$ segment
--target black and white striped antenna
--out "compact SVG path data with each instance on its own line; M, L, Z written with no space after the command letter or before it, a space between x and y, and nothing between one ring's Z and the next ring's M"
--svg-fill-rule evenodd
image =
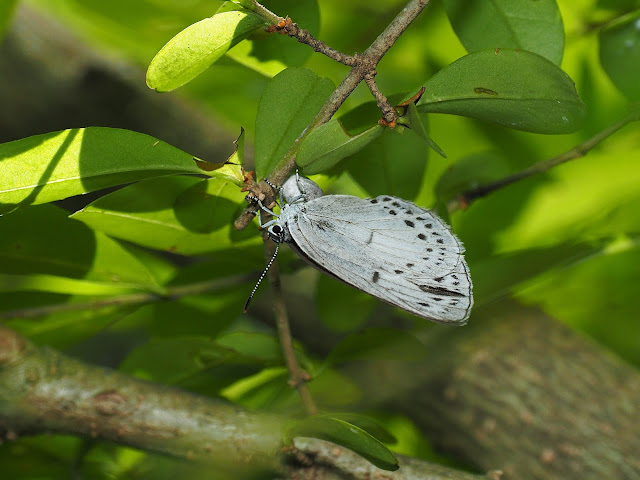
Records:
M245 305L244 309L244 313L246 313L249 307L250 303L258 288L260 284L266 275L276 258L279 249L280 243L276 243L276 248L274 253L264 270L259 278L248 299Z

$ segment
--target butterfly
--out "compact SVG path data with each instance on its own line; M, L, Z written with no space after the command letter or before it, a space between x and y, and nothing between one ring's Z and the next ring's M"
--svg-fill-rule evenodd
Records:
M434 213L405 200L386 195L365 199L349 195L324 195L319 186L310 179L296 175L288 178L281 188L282 207L279 215L261 205L263 209L277 218L261 226L268 227L269 237L279 245L285 242L303 259L322 272L419 317L446 324L463 325L467 322L473 305L472 284L462 244L445 223ZM257 289L257 284L247 304Z

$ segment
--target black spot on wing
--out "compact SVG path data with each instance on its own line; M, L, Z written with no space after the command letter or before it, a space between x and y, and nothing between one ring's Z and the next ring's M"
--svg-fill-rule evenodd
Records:
M373 272L372 281L373 283L377 283L379 279L379 275L380 276L378 271Z
M437 287L426 285L419 285L420 290L424 291L424 292L438 295L449 296L464 297L464 295L458 292L452 291L447 289L443 287ZM435 301L440 301L442 299L434 298Z
M397 274L400 274L405 273L401 270L397 269L393 271Z
M390 214L395 216L397 213L395 210L389 210L389 212Z
M370 203L375 204L379 203L377 202L379 201L375 198L373 199L372 200L371 198Z
M410 227L414 228L415 226L414 222L413 222L409 220L404 220L405 224Z
M415 265L412 263L408 263L405 265L409 268L413 267Z
M381 200L384 202L388 202L392 200L390 197L385 197Z
M426 236L424 234L420 233L419 235L418 233L418 238L422 240L426 240Z
M401 207L401 204L399 202L395 201L392 204L394 207L399 208Z

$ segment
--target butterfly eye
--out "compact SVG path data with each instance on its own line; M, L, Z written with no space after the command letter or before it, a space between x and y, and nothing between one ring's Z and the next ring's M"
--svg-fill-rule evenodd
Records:
M281 233L282 233L282 227L278 225L274 225L271 230L272 233L278 235Z

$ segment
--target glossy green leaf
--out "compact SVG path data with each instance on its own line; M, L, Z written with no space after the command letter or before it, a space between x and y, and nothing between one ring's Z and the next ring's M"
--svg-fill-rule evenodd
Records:
M285 435L287 442L296 437L307 437L327 440L350 449L365 458L379 468L393 472L399 468L395 455L381 442L357 426L328 415L317 415L300 420L291 423L286 430Z
M325 275L321 275L318 280L316 299L318 313L324 325L337 332L348 332L361 327L368 319L378 303L378 299Z
M444 152L427 133L427 129L425 125L426 119L422 119L414 103L410 103L407 107L407 111L406 118L408 121L407 125L411 130L414 133L424 140L428 144L431 149L444 158L446 158L446 154Z
M446 202L458 195L466 191L498 180L512 173L508 161L502 156L494 152L482 152L462 158L452 165L441 175L435 187L435 193L439 200Z
M393 444L397 442L397 440L395 436L377 420L368 416L360 414L343 412L333 412L327 416L355 425L368 433L377 439L387 444Z
M282 364L282 351L278 339L272 335L256 332L248 332L240 331L223 335L217 338L217 344L223 347L229 348L240 355L244 355L249 359L254 359L265 364Z
M26 209L0 217L0 271L4 273L17 274L42 274L55 275L101 282L112 282L114 286L124 284L127 288L134 285L152 289L159 287L152 273L127 249L114 240L102 234L91 230L80 222L68 218L65 211L52 205L43 205Z
M409 200L414 199L422 187L423 179L426 170L429 148L421 138L407 130L402 133L396 130L385 129L384 134L342 164L338 168L345 164L348 171L355 181L364 188L371 197L383 194L394 195Z
M92 338L108 328L115 328L122 323L132 324L131 319L137 323L139 329L143 329L151 320L148 309L139 305L128 305L124 306L114 304L99 308L87 306L87 297L71 297L64 300L42 305L43 309L52 309L53 311L34 318L16 318L9 320L4 320L7 326L38 344L59 349L66 349ZM60 312L55 312L55 307L65 308L79 302L85 305L83 309Z
M304 173L308 175L320 173L332 167L341 160L359 151L382 134L386 127L380 125L376 125L357 135L350 135L338 119L333 119L313 130L301 145L296 158L296 163L304 169Z
M401 361L413 361L422 359L426 354L423 344L411 334L396 329L386 328L370 328L360 332L352 334L344 338L332 351L326 360L327 364L335 365L347 362L391 358Z
M595 242L591 243L584 242L579 244L562 244L541 248L525 249L508 253L494 255L490 258L470 262L473 272L475 305L479 306L511 294L532 279L538 278L548 272L561 271L583 261L601 250L602 245Z
M334 91L334 86L331 80L317 76L312 70L301 68L289 68L276 75L268 84L264 90L259 103L256 120L255 147L255 164L257 177L262 178L268 175L282 159L294 142L318 112L328 97Z
M267 25L263 18L251 12L231 11L218 14L200 21L190 26L173 37L157 54L151 62L147 71L147 85L156 91L163 92L170 91L183 85L199 75L231 48L235 44L242 40L252 32Z
M217 362L223 362L227 355L233 354L227 349L219 347L209 338L192 336L177 337L162 339L154 339L132 351L120 366L120 370L137 376L144 379L174 384L179 382L183 379L192 375ZM207 362L202 362L201 355L203 351L208 352ZM167 352L172 352L168 356Z
M489 2L482 0L445 0L444 4L454 30L467 50L471 52L488 49L505 48L527 50L538 54L548 59L557 65L561 65L564 43L564 29L561 16L555 0L494 0Z
M565 73L549 60L530 52L500 49L499 51L487 50L473 53L459 59L441 70L425 83L426 92L417 104L419 112L447 113L470 117L516 129L535 133L556 134L570 133L579 129L586 114L586 107L577 95L573 81Z
M82 128L33 136L0 145L0 214L32 204L40 204L62 199L72 196L142 179L178 173L202 173L190 155L148 135L121 129L98 127Z
M246 40L241 42L229 51L226 56L231 59L266 76L272 77L288 67L302 66L314 52L309 47L291 39L286 35L281 35L277 33L269 33L259 30ZM317 38L320 24L320 14L317 0L266 0L261 3L270 10L282 16L288 16L299 25Z
M146 379L171 383L179 383L191 376L208 369L223 365L245 365L260 369L267 364L280 363L281 354L276 341L271 337L264 335L253 335L237 333L223 338L226 344L201 336L182 336L154 339L132 351L121 365L119 369ZM256 347L256 351L246 350L250 343ZM210 320L215 321L215 317ZM166 354L171 351L171 355Z
M14 9L17 4L17 0L3 0L0 4L0 35L1 37L5 29L9 24L13 16Z
M619 90L631 100L636 101L640 100L640 10L635 11L618 19L600 31L600 61L607 74Z
M0 274L0 292L31 291L39 291L75 295L116 295L140 290L140 285L115 284L104 282L98 282L52 275L40 274L25 275L5 274Z
M72 218L83 221L92 228L114 237L129 241L146 247L188 255L209 252L260 243L259 235L250 227L239 233L232 226L233 221L241 212L244 196L238 187L232 183L216 179L204 180L200 178L183 176L172 176L159 178L137 183L100 198L80 211L73 214Z

